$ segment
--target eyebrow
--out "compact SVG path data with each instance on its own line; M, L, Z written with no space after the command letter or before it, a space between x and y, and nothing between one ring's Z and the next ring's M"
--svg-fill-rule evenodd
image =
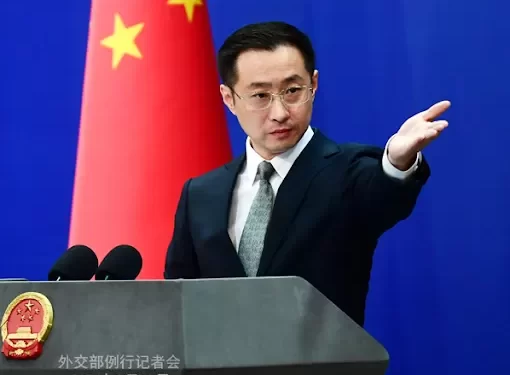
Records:
M297 74L294 74L290 76L285 78L282 82L282 83L287 84L295 82L300 82L304 81L304 78ZM253 82L246 88L250 89L271 87L273 83L267 82Z

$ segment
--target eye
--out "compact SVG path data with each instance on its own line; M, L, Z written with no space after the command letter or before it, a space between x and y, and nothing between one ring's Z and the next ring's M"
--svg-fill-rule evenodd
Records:
M286 90L286 94L293 94L297 93L302 90L302 87L291 87Z
M255 93L251 95L252 98L263 99L267 98L269 95L268 93L262 92L258 92L260 93Z

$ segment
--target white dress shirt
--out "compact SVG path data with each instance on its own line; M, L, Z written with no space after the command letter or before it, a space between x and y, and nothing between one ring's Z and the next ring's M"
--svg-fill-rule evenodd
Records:
M257 169L259 164L264 160L251 146L249 137L246 141L246 161L237 178L236 184L234 188L230 213L228 231L231 240L236 250L238 250L241 236L252 202L255 197L259 187L259 179L257 175ZM281 184L295 161L314 135L312 128L309 126L299 142L291 149L275 157L268 161L274 166L275 172L270 179L270 183L274 191L275 197ZM386 145L382 161L383 170L390 176L399 179L405 179L416 170L421 159L421 154L420 152L413 166L406 171L402 171L394 167L387 158L387 148L391 138Z

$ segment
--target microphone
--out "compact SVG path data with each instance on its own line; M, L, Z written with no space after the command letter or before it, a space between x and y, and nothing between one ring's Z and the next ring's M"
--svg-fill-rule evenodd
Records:
M142 258L139 252L133 247L129 245L118 245L107 254L97 269L95 277L96 280L135 280L142 268Z
M94 275L98 267L98 258L92 249L84 245L74 245L67 250L57 261L50 270L48 276L48 281L80 280L90 280Z

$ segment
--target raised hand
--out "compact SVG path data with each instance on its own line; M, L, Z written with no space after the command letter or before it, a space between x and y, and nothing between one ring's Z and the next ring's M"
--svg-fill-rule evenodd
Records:
M392 138L388 147L388 159L395 167L402 170L406 170L411 167L415 160L418 152L423 150L430 142L437 138L444 129L448 126L448 122L444 120L437 120L437 118L445 112L452 104L448 101L442 101L433 105L428 109L413 116L406 120L397 133Z

